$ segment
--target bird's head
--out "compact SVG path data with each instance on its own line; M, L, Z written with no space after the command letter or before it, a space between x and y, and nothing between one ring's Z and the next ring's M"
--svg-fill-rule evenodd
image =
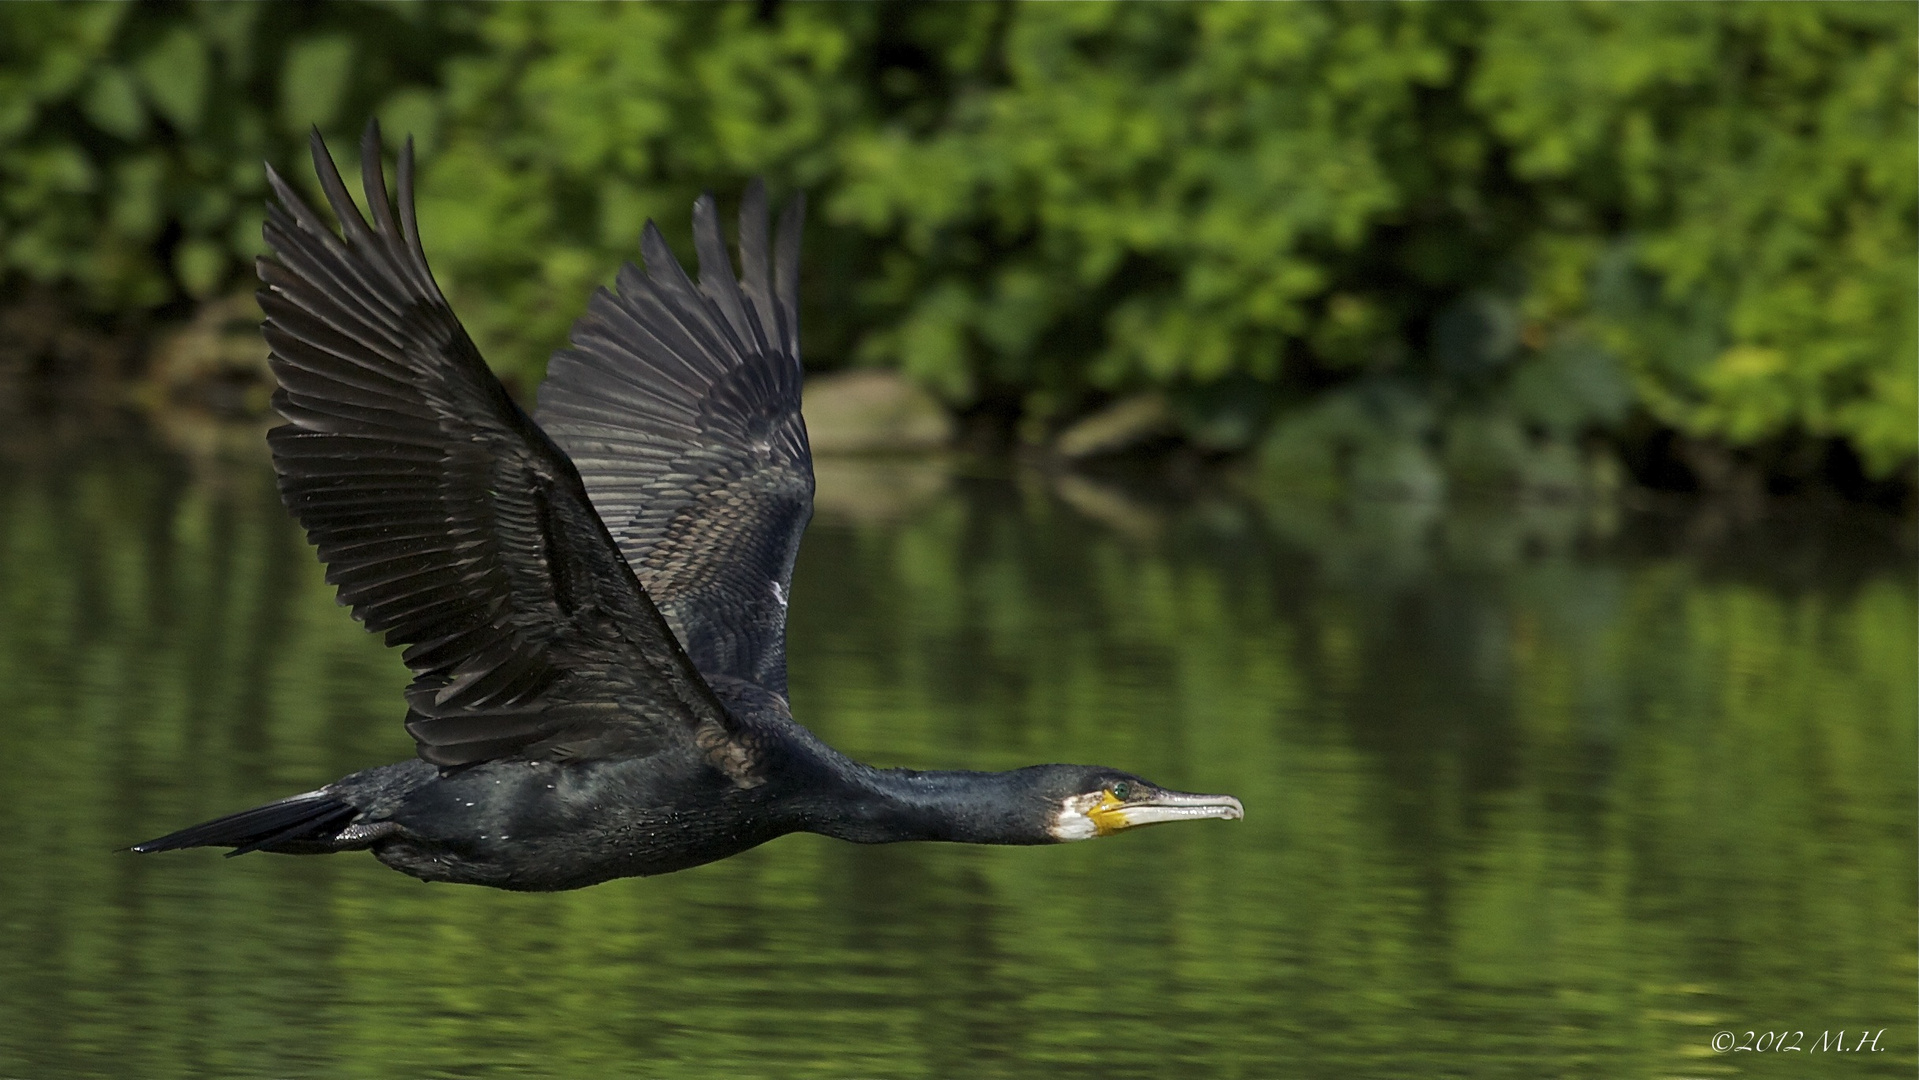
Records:
M1166 789L1134 775L1110 768L1085 766L1041 766L1035 770L1035 792L1048 802L1047 832L1054 841L1073 841L1103 836L1146 825L1211 818L1238 820L1244 817L1243 805L1233 796L1190 793Z

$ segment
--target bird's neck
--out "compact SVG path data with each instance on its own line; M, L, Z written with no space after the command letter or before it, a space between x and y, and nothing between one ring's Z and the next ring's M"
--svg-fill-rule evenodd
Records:
M1044 808L1033 801L1018 772L920 771L875 768L848 761L849 768L842 775L838 798L812 808L799 827L856 843L884 843L902 841L943 841L990 844L1040 844L1054 841L1044 828Z

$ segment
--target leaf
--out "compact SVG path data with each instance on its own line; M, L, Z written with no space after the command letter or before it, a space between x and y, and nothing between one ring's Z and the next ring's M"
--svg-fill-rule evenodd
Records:
M139 138L147 130L147 113L141 102L135 80L127 71L117 67L106 67L97 73L82 103L82 107L89 120L102 130L129 141Z
M341 35L328 35L299 42L288 51L283 70L280 91L281 118L287 130L301 135L311 127L328 128L333 124L343 101L354 61L355 47L353 40Z
M166 35L139 61L138 70L148 98L156 111L178 131L184 134L197 134L203 116L209 78L209 62L205 48L199 37L184 28L177 28Z
M114 169L113 194L108 220L113 230L122 236L143 241L152 240L163 228L162 187L166 170L165 162L161 154L150 152L120 161Z
M223 282L229 265L228 255L219 245L204 239L193 239L181 243L175 251L173 260L175 272L188 293L196 298L204 298L214 293Z

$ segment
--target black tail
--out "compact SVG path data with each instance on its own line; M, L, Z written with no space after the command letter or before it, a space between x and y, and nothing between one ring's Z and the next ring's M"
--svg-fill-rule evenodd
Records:
M358 813L357 808L328 794L317 791L294 796L183 829L159 838L134 845L130 850L145 853L209 846L233 846L230 857L287 843L293 850L324 851L324 847L314 846L330 840Z

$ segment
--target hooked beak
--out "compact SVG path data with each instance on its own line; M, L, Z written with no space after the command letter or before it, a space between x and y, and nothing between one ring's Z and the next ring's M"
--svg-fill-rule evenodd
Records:
M1243 807L1238 799L1228 795L1211 795L1160 790L1139 799L1122 802L1108 792L1087 814L1097 828L1099 836L1141 826L1178 821L1212 818L1238 820L1244 817Z

